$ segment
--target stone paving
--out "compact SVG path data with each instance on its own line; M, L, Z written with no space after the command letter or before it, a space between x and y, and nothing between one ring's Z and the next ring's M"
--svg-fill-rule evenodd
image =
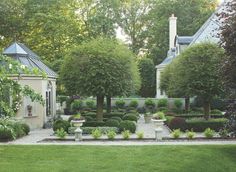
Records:
M123 141L125 140L113 141L106 141L102 140L94 141L87 141L85 140L81 142L78 142L72 141L74 139L74 136L68 136L66 137L72 140L71 141L63 141L57 142L59 141L47 142L39 142L45 139L53 139L57 137L53 135L53 130L51 129L44 129L34 130L29 133L29 135L11 142L5 143L0 143L0 145L3 144L20 144L29 145L33 144L48 145L98 145L125 145L123 146L132 145L193 145L214 144L236 144L236 140L203 140L199 141L193 140L194 141L184 140L179 140L157 141L159 142L154 141L155 135L154 129L155 127L153 123L145 124L143 116L141 116L137 124L137 132L144 132L144 138L146 138L150 140L145 140L139 141L135 140L131 140ZM170 137L170 132L168 128L169 127L164 126L163 131L163 136L166 137ZM84 135L83 138L86 139L92 139L91 135ZM137 138L136 134L132 134L130 138ZM122 138L122 134L121 136L120 134L115 137L118 138ZM202 133L197 133L197 136L202 136ZM102 138L106 139L106 136L102 136Z
M155 127L154 123L150 122L152 123L145 123L143 115L141 115L141 116L137 123L137 132L144 132L144 138L155 138ZM165 137L171 136L170 135L170 131L168 127L166 125L165 127L164 125L163 130L162 136Z

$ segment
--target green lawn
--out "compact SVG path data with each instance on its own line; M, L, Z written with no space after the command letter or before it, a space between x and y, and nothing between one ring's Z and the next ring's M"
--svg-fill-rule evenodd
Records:
M209 146L130 146L59 146L54 145L50 146L14 146L11 145L7 146L0 146L0 172L32 172L37 171L54 172L97 172L101 171L110 172L118 171L121 172L125 171L130 172L152 172L156 171L161 172L236 172L236 145Z

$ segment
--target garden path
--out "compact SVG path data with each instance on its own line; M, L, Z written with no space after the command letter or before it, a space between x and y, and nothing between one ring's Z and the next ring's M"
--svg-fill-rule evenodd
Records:
M138 121L137 124L137 132L144 132L144 138L155 138L155 127L154 123L150 122L152 123L145 123L144 118L144 116L143 115L139 115L141 116ZM164 137L168 137L170 135L170 131L168 127L166 125L165 127L164 125L163 130L162 136Z
M75 144L84 145L137 145L194 145L215 144L236 144L236 140L207 140L197 141L195 140L191 141L182 140L173 141L175 140L169 141L157 141L159 142L145 140L137 142L129 140L125 141L95 141L91 142L91 141L76 142L72 141L58 142L45 142L47 143L38 142L46 138L57 138L55 137L57 136L53 135L53 130L51 129L38 129L36 130L32 130L29 134L29 135L19 139L6 143L0 143L0 145L5 144L47 144L72 145L77 145ZM155 138L155 133L154 131L155 127L153 123L148 123L147 125L144 121L144 118L142 114L141 116L137 123L137 132L144 132L144 138ZM170 137L170 132L168 128L169 127L164 126L163 129L163 137ZM83 138L85 139L92 138L91 135L84 135ZM132 134L130 138L137 138L136 134ZM196 133L196 136L203 136L203 134L201 133ZM122 138L122 137L121 133L115 137L118 138ZM68 139L72 139L75 137L73 136L67 136ZM104 134L101 138L107 138Z

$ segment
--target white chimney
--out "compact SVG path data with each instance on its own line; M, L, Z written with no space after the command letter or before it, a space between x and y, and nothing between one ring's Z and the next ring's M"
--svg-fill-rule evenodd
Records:
M177 17L173 16L175 15L173 13L169 19L169 49L172 50L170 49L174 48L174 44L175 38L177 34Z

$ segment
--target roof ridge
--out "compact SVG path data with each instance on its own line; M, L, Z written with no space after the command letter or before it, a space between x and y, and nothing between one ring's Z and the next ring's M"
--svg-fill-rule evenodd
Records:
M212 19L216 16L216 15L219 10L225 5L223 2L222 4L217 7L217 8L205 22L198 30L193 36L193 39L191 43L190 44L190 45L194 43L195 43L195 42L204 31L211 22L212 21L216 23L217 22Z

